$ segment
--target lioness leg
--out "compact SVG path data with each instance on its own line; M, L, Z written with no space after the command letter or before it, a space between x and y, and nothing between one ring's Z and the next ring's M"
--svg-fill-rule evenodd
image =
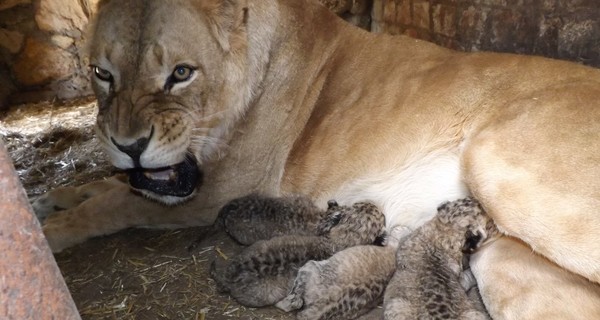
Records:
M507 106L491 117L491 121L466 143L463 159L465 177L470 190L494 219L500 230L524 241L536 252L541 254L565 268L596 282L600 282L600 149L597 144L600 133L600 107L592 104L600 102L600 90L597 85L591 86L579 83L557 88L550 88L525 101L519 101Z
M528 247L520 241L513 238L503 237L487 246L472 256L471 261L471 269L477 279L481 295L489 313L493 319L513 319L517 320L538 319L598 319L600 315L600 286L595 284L580 276L571 273L559 267L536 254Z
M47 218L43 226L44 233L53 252L58 252L66 248L82 242L92 237L110 234L131 227L142 226L165 227L176 227L209 225L213 223L218 209L210 207L202 201L204 197L197 197L191 200L192 203L170 207L151 201L131 192L129 185L121 183L116 185L112 188L89 199L74 208L54 213Z
M124 183L123 178L125 177L118 175L107 179L95 181L76 187L63 187L52 190L38 197L34 198L31 204L38 219L42 222L51 214L58 211L74 208L86 200L112 189Z

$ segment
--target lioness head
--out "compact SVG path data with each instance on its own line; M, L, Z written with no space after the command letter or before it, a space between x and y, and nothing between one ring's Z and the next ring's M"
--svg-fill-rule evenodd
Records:
M191 197L202 180L201 164L215 155L232 126L243 113L250 98L247 75L246 33L247 5L243 0L114 0L101 2L89 49L93 88L98 100L97 133L107 150L115 167L129 171L130 186L149 197L166 204L175 204Z

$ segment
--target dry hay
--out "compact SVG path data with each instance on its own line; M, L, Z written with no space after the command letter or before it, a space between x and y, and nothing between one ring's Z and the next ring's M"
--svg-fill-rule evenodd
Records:
M278 319L293 319L292 314L286 314L274 308L253 309L241 306L227 296L216 292L214 283L208 274L209 265L216 255L232 256L241 248L223 233L215 231L209 226L176 230L129 229L111 236L96 238L56 255L57 262L83 319ZM28 195L33 197L55 187L80 184L111 175L113 170L93 134L94 117L97 111L95 103L89 99L67 104L44 103L14 107L0 117L0 133Z
M71 104L57 105L48 102L32 105L24 105L12 108L4 116L0 117L0 134L13 160L15 168L25 189L30 197L36 196L59 186L76 185L110 175L113 170L109 164L93 133L94 117L97 111L95 103L88 99Z

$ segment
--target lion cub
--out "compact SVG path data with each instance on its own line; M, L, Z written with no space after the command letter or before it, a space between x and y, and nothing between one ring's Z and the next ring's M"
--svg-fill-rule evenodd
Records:
M489 319L484 307L480 303L477 292L467 295L466 291L475 286L475 280L471 273L463 269L465 255L473 252L487 240L497 236L498 232L492 220L485 213L477 201L472 197L444 203L439 207L437 216L413 232L401 242L396 255L397 268L386 290L384 298L384 311L385 319Z
M300 309L296 316L298 320L342 319L347 320L357 318L362 319L383 318L382 310L374 309L382 300L385 289L396 268L395 254L400 240L410 232L409 228L401 227L394 227L386 238L384 246L365 245L355 246L336 253L327 260L319 261L310 261L300 268L292 289L288 296L275 305L285 311Z
M329 212L320 209L309 199L302 196L280 197L267 197L255 194L250 195L232 200L222 207L215 222L217 226L221 227L236 241L244 245L250 245L259 240L266 240L278 236L293 234L300 235L316 235L318 226Z
M272 235L287 230L288 235L276 236L267 240L260 240L245 249L238 255L229 260L215 260L211 267L211 275L221 291L227 292L243 305L254 307L273 305L285 297L292 287L299 268L309 261L327 259L336 252L352 246L377 243L382 242L385 226L385 218L381 211L374 205L368 202L359 202L349 206L340 206L334 201L328 202L328 208L324 213L299 208L292 209L288 206L307 203L294 198L287 202L286 198L275 199L252 196L241 201L255 204L246 210L229 210L224 220L234 221L234 215L240 215L251 218L247 220L249 236L244 234L243 228L234 228L227 231L235 230L234 239L259 239L261 236L255 232L261 228L252 218L263 223L271 224L276 231L268 234ZM293 217L288 220L281 220L279 225L273 211L265 211L266 215L261 217L260 207L271 207L282 204L291 212L315 214L307 221L312 221L317 216L323 217L315 226L315 230L302 226L300 234L295 234L294 226L303 218ZM314 235L303 235L313 231ZM260 203L265 205L255 205Z

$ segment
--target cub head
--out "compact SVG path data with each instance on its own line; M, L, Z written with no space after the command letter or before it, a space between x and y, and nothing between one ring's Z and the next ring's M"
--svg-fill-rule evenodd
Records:
M460 239L463 253L472 253L477 250L480 246L499 235L499 233L493 220L489 217L476 199L468 197L466 198L441 204L438 208L438 219L444 224L448 226L459 234L464 235Z
M110 0L100 2L97 18L93 26L89 50L93 89L98 99L97 133L115 166L128 172L130 185L145 195L164 204L177 204L191 197L202 182L202 164L218 155L232 126L243 114L251 97L247 77L246 27L247 19L247 5L245 0Z
M368 202L357 202L350 206L344 206L340 205L333 199L328 202L328 208L324 218L317 227L317 235L328 237L333 244L339 248L343 248L358 245L374 244L381 245L383 242L385 234L385 217L378 207L372 203Z

